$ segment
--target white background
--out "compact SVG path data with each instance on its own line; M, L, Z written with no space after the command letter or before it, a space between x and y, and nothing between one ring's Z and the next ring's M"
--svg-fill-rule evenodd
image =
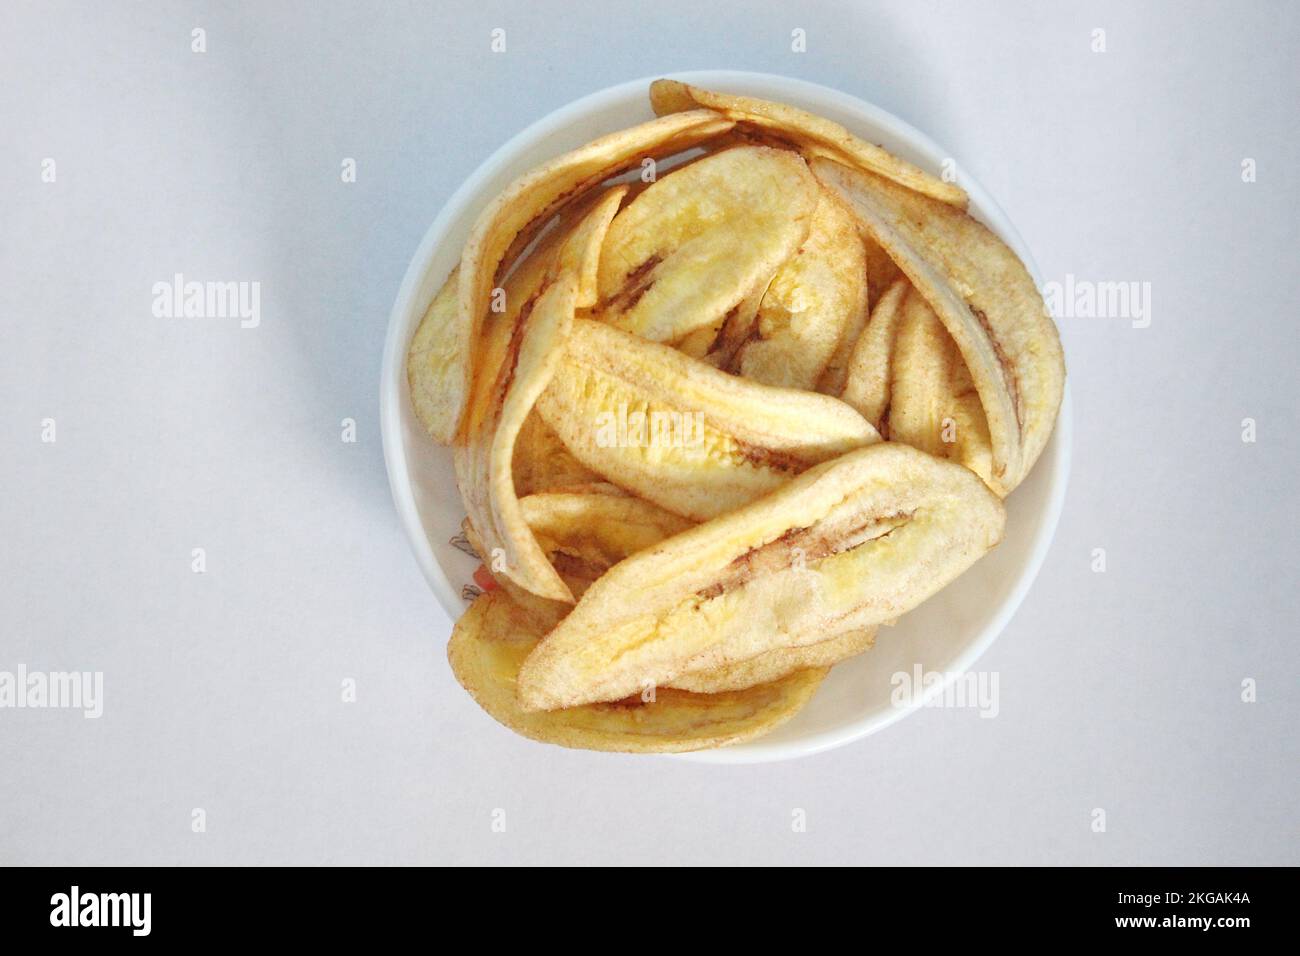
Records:
M474 2L453 4L25 4L0 6L0 669L104 671L104 717L54 710L0 710L0 863L693 862L1297 864L1297 555L1296 272L1300 7L1284 3L946 4L621 2L579 4ZM848 748L789 763L735 768L565 751L528 742L494 725L455 684L442 654L449 626L415 566L390 504L377 427L378 362L389 309L410 255L447 196L492 150L528 123L585 93L638 76L703 67L749 69L808 78L875 102L929 133L1001 202L1049 279L1151 282L1151 327L1116 318L1062 320L1075 404L1074 472L1058 537L1031 595L980 667L1000 674L1000 716L929 709ZM155 319L150 287L178 272L195 279L260 281L262 326L243 331L233 319ZM507 30L507 53L488 51L492 28ZM339 181L343 157L357 159L357 183ZM207 29L207 53L190 52L192 28ZM358 421L358 443L339 440L345 417ZM57 420L57 443L39 440L43 418ZM792 29L807 31L807 53L790 52ZM195 547L207 549L207 573L190 572ZM1257 160L1258 182L1242 183L1244 157ZM1244 417L1257 420L1258 442L1242 443ZM356 679L358 701L341 703L343 679ZM1240 700L1244 678L1257 680L1258 702ZM57 182L40 181L44 158L56 159ZM192 809L206 811L207 832L191 832ZM1106 549L1107 572L1092 572L1093 548ZM1092 832L1093 808L1106 809L1107 832ZM1106 53L1091 52L1096 27L1106 29ZM490 829L495 809L506 810L506 833Z

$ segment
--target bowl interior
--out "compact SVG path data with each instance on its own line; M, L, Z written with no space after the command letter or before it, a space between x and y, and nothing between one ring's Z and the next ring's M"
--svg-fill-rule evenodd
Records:
M953 675L967 669L997 636L1023 598L1044 557L1060 513L1068 471L1070 407L1068 390L1054 434L1034 472L1007 500L1008 520L1004 542L956 581L891 627L881 628L872 651L836 666L809 705L794 719L759 741L677 758L716 762L753 762L788 758L829 749L871 733L918 707L923 699L899 707L891 703L893 674L915 670ZM398 294L388 331L381 385L381 422L387 466L396 507L422 570L445 610L454 621L467 607L459 593L478 563L447 543L458 532L464 512L455 483L450 452L428 440L411 407L404 366L405 349L421 317L455 262L479 211L514 178L542 161L607 133L654 117L647 99L649 78L609 88L566 106L521 132L497 151L452 196L418 248ZM835 120L863 138L879 145L935 173L949 154L894 116L838 91L779 76L729 71L672 74L702 86L784 101ZM974 214L1019 253L1037 284L1043 280L1012 224L979 185L963 177ZM924 699L943 690L936 683Z

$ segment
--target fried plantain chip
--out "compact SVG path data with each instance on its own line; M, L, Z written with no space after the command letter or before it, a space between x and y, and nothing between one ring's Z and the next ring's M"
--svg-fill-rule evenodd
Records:
M540 547L574 596L580 598L588 586L610 567L629 556L691 527L693 523L644 500L630 496L616 486L596 483L520 497L518 508ZM523 590L502 574L498 582L532 619L548 630L570 609L568 604L539 597ZM467 517L463 526L470 544L490 568L490 555Z
M617 752L680 752L729 745L763 735L791 718L807 703L825 675L825 668L804 669L776 681L740 690L705 695L664 688L654 690L653 700L642 700L640 694L619 701L539 713L522 710L515 692L519 669L544 633L501 592L489 592L479 596L455 625L448 647L448 658L458 681L492 718L525 737L566 747Z
M738 663L686 673L672 680L669 687L699 693L717 693L723 691L741 689L779 679L800 670L812 667L828 667L868 650L874 643L877 628L851 630L845 634L798 647L779 647Z
M895 340L902 313L902 306L910 287L905 278L898 278L873 307L867 327L856 343L850 357L841 398L856 409L884 436L888 436L888 416L890 405L891 365Z
M454 454L458 483L470 520L490 555L500 549L500 559L492 565L520 586L543 598L571 602L573 597L536 542L519 507L513 480L514 443L530 411L558 366L575 310L582 300L583 277L593 275L587 261L598 255L601 239L627 189L619 186L605 192L588 208L575 211L578 221L572 228L560 228L551 242L534 253L507 285L507 312L489 326L483 357L486 364L478 371L463 445L456 446Z
M454 436L456 422L450 419L447 377L459 377L463 356L458 353L458 343L453 331L457 322L459 269L458 264L449 275L429 306L414 334L407 353L407 377L412 404L418 418L433 439L441 444L449 444Z
M923 297L912 288L905 296L891 362L889 429L891 440L903 442L935 456L948 458L970 468L989 485L992 460L988 429L980 400L959 350Z
M560 374L555 375L536 407L578 460L607 479L683 517L703 520L731 510L775 488L810 466L879 439L874 429L846 404L825 395L766 386L724 373L664 345L648 342L599 322L576 319L569 337Z
M539 543L575 595L579 598L600 575L621 561L691 527L692 523L641 499L628 496L610 485L597 489L538 494L521 499L520 506ZM778 648L737 664L689 673L671 683L673 688L702 694L741 689L770 682L811 667L827 667L869 648L874 639L874 628L852 632L800 648ZM541 614L535 606L530 616L547 630L552 629L569 609L567 605L551 601ZM509 580L502 584L519 603ZM534 602L541 600L526 594Z
M741 662L775 648L811 645L829 634L870 627L898 617L946 585L1000 540L1006 515L999 499L969 470L894 442L862 448L812 469L758 501L678 535L615 566L592 585L575 608L531 654L519 672L519 700L526 710L546 710L626 697L648 684L667 686L684 673Z
M692 526L690 522L609 485L595 485L520 498L520 506L539 544L577 598L607 570L622 560ZM869 648L874 639L875 628L823 640L807 647L775 649L736 664L688 673L671 683L672 688L699 693L712 693L741 689L773 681L809 667L827 667ZM570 609L568 604L537 597L503 577L497 582L542 634L554 628ZM468 540L482 558L482 545L467 518L464 526Z
M543 549L552 555L563 555L581 562L600 573L628 557L692 527L692 522L646 501L615 490L611 493L569 492L565 491L536 494L520 500L523 513Z
M757 287L721 319L688 334L676 343L678 350L715 367L734 372L733 365L736 353L751 337L760 306L768 288L766 283Z
M865 252L870 308L874 309L876 304L889 288L903 273L880 245L865 235L862 238Z
M746 321L744 317L731 316L712 347L719 360L710 363L767 385L813 390L845 340L855 339L867 315L867 282L865 252L853 218L837 200L821 190L808 235L796 253L772 275L755 313Z
M568 602L541 597L516 584L506 574L491 571L494 560L468 517L462 523L462 530L472 548L483 562L482 569L475 572L475 583L478 587L481 574L486 571L495 583L512 601L520 613L526 616L532 625L544 633L554 628L573 606ZM595 577L590 575L580 576L573 573L573 569L567 567L558 573L572 594L579 595L592 583Z
M816 387L822 393L841 397L846 385L853 352L866 327L868 318L892 283L902 275L901 270L881 247L866 235L860 235L864 255L867 289L867 309L862 312L858 320L847 328ZM836 201L852 215L846 204L836 195Z
M706 156L667 174L645 189L620 213L608 231L599 266L599 304L593 316L651 341L675 342L697 329L715 325L794 254L807 236L819 191L802 158L793 152L746 145Z
M1058 332L1030 275L1015 254L997 236L963 211L916 193L879 176L820 158L812 161L815 174L853 206L863 229L891 255L914 287L928 301L959 348L979 394L992 442L991 480L1001 495L1006 496L1028 473L1049 439L1063 395L1065 368Z
M650 102L657 115L664 116L705 108L712 109L736 122L792 139L797 143L814 145L840 161L863 168L917 192L959 207L966 206L967 196L960 187L937 178L881 148L855 136L842 126L830 120L783 103L707 90L670 79L659 79L650 84Z
M512 463L516 495L521 497L539 492L600 482L600 476L583 465L571 453L534 407L527 417L516 440Z
M435 441L449 445L455 438L469 399L473 374L479 364L477 348L492 289L504 262L566 203L606 179L638 164L643 158L660 158L689 149L733 127L733 122L710 110L697 110L655 120L603 137L551 160L516 179L483 210L473 226L457 270L425 316L408 356L413 395L419 395L420 418ZM440 300L444 294L454 297L456 303Z

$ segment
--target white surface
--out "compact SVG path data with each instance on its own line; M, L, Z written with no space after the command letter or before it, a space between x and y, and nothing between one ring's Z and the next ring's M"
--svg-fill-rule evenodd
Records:
M873 651L838 665L798 716L757 741L684 755L682 759L711 763L748 763L797 758L851 743L917 710L965 673L998 636L1027 593L1045 557L1059 519L1068 479L1071 415L1067 399L1052 437L1033 473L1007 504L1010 516L999 548L897 625L881 629ZM467 606L460 593L477 563L448 543L460 532L465 510L456 489L451 451L430 441L411 404L405 358L414 332L453 267L480 211L513 179L536 166L540 157L554 156L627 126L654 118L645 93L652 78L640 78L593 93L538 120L493 153L450 198L421 241L402 282L388 326L380 382L380 418L387 469L398 514L419 564L443 609L453 621ZM792 104L840 123L858 135L936 174L949 153L897 117L838 91L804 81L763 73L715 70L672 74L677 79L705 87ZM969 177L964 182L972 212L1016 250L1033 275L1037 268L1014 227L983 189ZM941 676L925 690L898 700L893 675L915 670Z
M1300 863L1297 847L1296 418L1297 72L1291 60L1300 17L1290 4L1105 4L1078 11L1037 4L722 4L610 3L597 24L583 25L539 5L477 3L413 9L278 4L267 10L7 5L0 12L1 83L0 356L0 542L0 668L103 670L104 717L52 710L0 710L0 862L949 862ZM495 148L534 119L588 92L637 76L712 66L803 76L878 104L929 133L1000 201L1048 278L1150 281L1154 316L1148 329L1121 319L1063 319L1075 406L1074 470L1055 544L1028 599L978 667L1000 675L1000 715L928 709L864 742L797 762L729 768L542 748L497 729L454 684L441 653L448 625L409 554L389 498L379 446L376 387L385 319L411 252L454 188ZM153 318L151 286L178 271L197 279L261 281L262 324ZM507 53L489 53L491 28L507 29ZM207 29L208 53L189 52L193 27ZM339 441L342 418L358 420L359 442ZM357 158L358 182L340 183L342 158ZM207 549L207 574L190 572L193 547ZM58 442L40 442L41 419L56 418ZM56 158L58 182L41 183L42 158ZM1242 418L1257 419L1258 442L1240 441ZM807 53L789 52L793 28L807 31ZM1242 158L1257 160L1258 182L1241 182ZM357 703L339 702L344 678L357 680ZM194 807L207 811L207 832L190 832ZM1106 29L1107 53L1090 52L1095 27ZM1239 699L1246 677L1257 680L1258 702ZM1093 548L1106 548L1107 572L1092 572ZM1107 833L1091 832L1096 807L1107 810Z

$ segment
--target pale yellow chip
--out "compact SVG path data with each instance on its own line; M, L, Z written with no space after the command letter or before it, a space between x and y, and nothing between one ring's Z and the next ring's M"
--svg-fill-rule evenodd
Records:
M513 458L514 479L516 494L521 497L539 492L591 484L602 480L599 475L577 460L534 408L527 417L517 438Z
M542 547L555 561L558 555L578 562L600 573L639 551L655 546L665 539L692 527L692 522L642 499L617 492L561 491L532 494L520 502L525 519Z
M887 421L890 404L891 366L896 335L903 311L902 307L910 287L905 278L898 278L873 307L868 324L856 343L849 360L841 398L857 410L884 436L889 436Z
M891 439L908 444L933 455L948 458L971 469L996 491L1000 489L991 480L991 444L982 405L959 350L925 299L911 288L904 301L891 364L891 391L888 427Z
M537 543L572 594L578 599L609 567L634 554L692 526L690 522L606 483L592 483L529 495L519 499L519 509ZM569 609L569 603L540 597L518 586L499 568L468 517L462 525L470 544L511 599L544 631L554 627Z
M737 353L753 336L760 306L767 292L770 283L757 286L724 316L707 325L696 329L677 342L676 346L679 351L714 367L733 372Z
M962 210L936 201L871 173L818 157L811 163L816 175L851 205L863 229L891 255L914 287L928 301L957 345L979 394L991 438L992 454L991 481L1002 495L1008 494L1030 471L1051 435L1064 391L1065 369L1059 334L1030 275L1015 254L997 236Z
M420 366L415 373L423 383L421 418L435 440L448 445L455 438L468 403L473 372L479 365L477 347L498 272L508 254L571 199L612 176L639 164L643 159L663 157L689 149L733 127L734 123L709 110L698 110L659 119L611 134L546 162L512 182L479 214L464 248L455 283L456 307L440 305L421 342Z
M767 493L810 466L879 439L876 431L847 404L820 394L766 386L729 375L664 345L648 342L598 322L578 319L574 323L561 367L536 405L541 415L579 461L608 480L678 514L698 520L717 516Z
M520 613L526 616L532 625L541 633L546 633L557 625L573 606L570 602L541 597L516 584L502 572L492 572L492 566L495 562L492 554L484 545L468 516L462 523L462 530L471 546L493 578L497 587L508 596ZM572 595L579 597L599 575L591 574L576 574L572 567L557 571ZM481 588L476 582L471 593L480 592Z
M667 540L624 561L602 576L524 664L519 677L520 702L529 710L545 710L625 697L647 683L665 687L685 673L747 660L772 649L813 644L830 634L868 628L898 617L950 582L1001 539L1006 514L999 499L969 470L894 442L865 447L816 467L760 500Z
M669 686L696 693L714 693L745 688L779 679L801 670L814 667L829 667L868 650L874 644L876 627L855 630L811 644L795 647L779 647L744 661L703 670L688 672L674 679Z
M739 123L746 124L793 139L797 143L817 146L840 159L887 178L909 189L959 207L966 206L967 196L959 186L929 174L885 150L854 135L841 125L822 117L783 103L707 90L670 79L661 79L651 83L650 95L651 104L657 114L664 116L705 108L712 109Z
M442 444L449 444L453 440L456 423L450 419L447 384L449 374L459 375L459 363L468 357L461 355L454 331L457 321L459 264L449 275L429 306L415 332L407 351L407 376L412 405L419 420L431 438Z
M534 254L507 286L507 314L491 326L482 354L488 362L478 373L463 445L456 446L454 456L457 478L468 516L492 560L492 567L526 590L549 600L573 601L572 593L536 542L519 506L514 484L513 457L515 441L535 403L559 365L576 308L581 300L582 277L593 273L586 260L599 254L600 240L627 189L620 186L601 195L571 228L562 228L550 245Z
M807 235L820 191L799 154L763 147L741 146L700 158L658 179L631 202L611 224L600 256L597 318L652 341L675 342L699 328L715 325L795 253Z
M689 751L735 744L768 733L798 713L809 700L826 673L825 669L804 669L776 681L740 690L706 695L650 686L629 699L548 712L527 712L520 707L515 691L519 668L542 636L532 621L513 606L506 594L491 592L478 597L454 627L447 654L458 681L490 716L513 731L535 740L580 749L644 753Z
M821 190L808 235L795 254L773 274L752 317L731 317L715 340L719 366L763 384L808 390L814 389L847 340L855 338L867 315L867 279L864 248L854 220L838 201Z
M903 273L880 245L866 236L861 236L865 252L870 308L874 309L879 300Z

